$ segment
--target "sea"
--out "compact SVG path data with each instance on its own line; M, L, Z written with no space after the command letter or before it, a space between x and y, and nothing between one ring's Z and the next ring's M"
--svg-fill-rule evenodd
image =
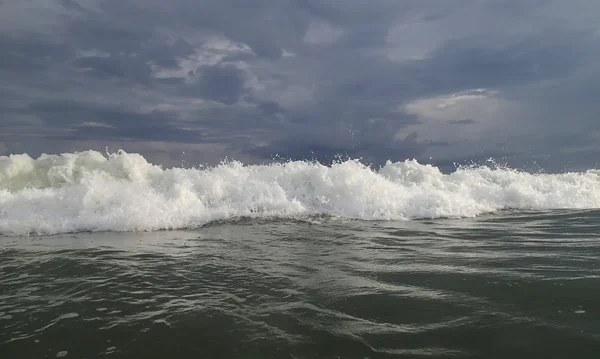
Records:
M0 157L0 359L45 358L465 358L600 358L600 170L564 173L527 172L495 165L459 167L450 173L416 161L390 162L376 168L351 159L326 165L306 160L250 165L232 161L209 167L163 168L150 163L141 155L121 151L112 154L91 151L34 157L25 154Z

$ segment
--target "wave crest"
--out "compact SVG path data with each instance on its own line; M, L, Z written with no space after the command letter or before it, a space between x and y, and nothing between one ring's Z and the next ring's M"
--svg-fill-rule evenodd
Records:
M354 159L326 166L318 163L298 161L265 165L245 165L239 162L230 162L206 169L162 168L147 162L143 156L122 151L105 156L96 150L58 155L43 155L35 159L25 154L0 157L0 233L10 235L35 234L51 234L81 231L138 231L195 227L214 221L246 216L255 217L293 217L321 214L368 220L405 220L417 218L470 217L507 208L526 209L580 209L600 207L600 171L593 170L577 173L551 174L533 174L505 168L476 167L461 168L450 174L444 174L434 166L421 164L414 160L387 163L376 171Z

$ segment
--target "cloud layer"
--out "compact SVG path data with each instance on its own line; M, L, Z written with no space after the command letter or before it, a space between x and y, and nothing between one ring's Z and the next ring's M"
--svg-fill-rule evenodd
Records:
M335 0L240 0L198 1L85 0L27 1L5 0L0 3L0 149L4 154L26 152L31 154L108 148L137 151L165 165L213 163L227 157L250 162L268 161L275 156L329 161L337 155L359 157L371 163L412 158L445 166L493 157L518 166L541 166L549 170L579 169L597 166L600 150L599 106L595 95L600 89L600 4L594 1L506 0L399 1Z

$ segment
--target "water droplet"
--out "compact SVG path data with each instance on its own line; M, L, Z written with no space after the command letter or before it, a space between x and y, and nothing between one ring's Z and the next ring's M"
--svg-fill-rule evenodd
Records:
M58 358L62 358L67 356L68 352L66 351L61 351L57 353L56 356Z

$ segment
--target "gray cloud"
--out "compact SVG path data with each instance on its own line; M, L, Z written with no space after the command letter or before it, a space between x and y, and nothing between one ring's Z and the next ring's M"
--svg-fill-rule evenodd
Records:
M128 80L142 84L148 84L152 78L152 69L146 64L141 64L137 61L125 56L120 56L115 56L104 57L100 56L92 56L76 59L73 63L74 66L85 71L85 73L100 79L110 78Z
M209 67L200 68L195 75L199 77L198 81L186 91L203 98L221 102L228 105L232 105L236 103L244 92L245 76L244 71L231 66L207 66Z
M18 137L37 136L51 148L69 148L68 143L135 141L146 153L174 159L182 144L213 147L213 161L226 155L257 162L274 157L331 159L338 155L361 157L373 163L410 158L443 163L503 154L494 143L511 143L511 157L518 166L554 153L544 164L553 168L552 158L582 166L596 164L590 157L599 154L596 97L600 80L598 29L600 5L591 1L572 1L569 6L559 0L499 1L456 0L443 2L350 0L345 2L307 0L207 1L177 0L172 2L103 0L59 0L21 5L17 2L2 2L0 14L0 125L5 131L0 137L6 152L29 150L18 143ZM159 152L150 149L158 143L162 146Z
M29 72L42 71L52 66L55 62L67 59L71 54L69 47L64 45L48 42L34 36L24 36L12 37L4 34L0 34L0 45L3 55L0 59L0 70L3 71Z
M198 130L188 130L177 127L177 114L155 111L147 113L135 112L124 109L103 107L91 104L68 102L51 102L35 104L30 107L31 113L39 117L47 127L56 130L64 130L52 137L67 140L75 140L81 138L92 140L161 140L177 142L197 142L202 140L202 133ZM37 129L42 134L46 129Z
M461 125L468 125L477 123L478 122L473 119L464 119L460 120L453 120L449 121L450 124Z

